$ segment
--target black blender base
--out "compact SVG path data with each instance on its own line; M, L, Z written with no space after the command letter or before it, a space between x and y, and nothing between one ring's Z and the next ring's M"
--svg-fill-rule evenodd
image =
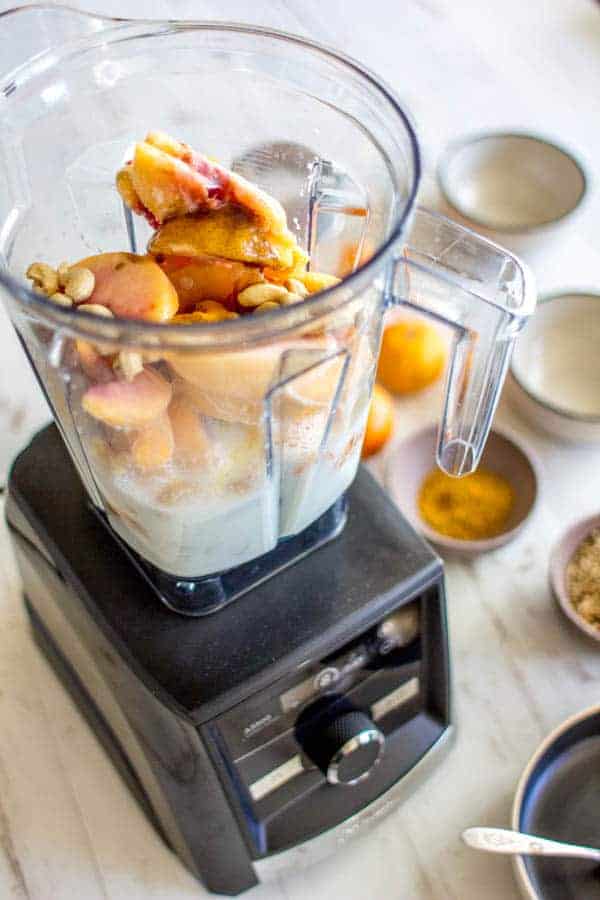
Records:
M17 459L9 477L6 513L35 637L141 804L181 861L215 893L237 894L270 877L324 855L398 805L438 759L450 733L449 674L443 571L440 561L401 516L370 475L362 468L348 493L348 520L340 535L212 615L190 618L170 613L133 561L89 507L84 490L55 427L39 433ZM297 722L310 723L311 708L343 699L372 720L385 738L385 753L368 778L351 788L329 784L321 770L306 758ZM409 641L390 650L385 636L405 612L419 624Z
M255 559L226 571L195 579L181 578L158 569L131 550L111 528L104 514L92 507L100 520L119 544L146 580L150 588L169 609L182 615L193 617L211 614L221 609L287 568L299 562L311 553L338 537L347 522L347 500L343 495L313 523L297 535L280 540L273 550Z
M73 668L67 661L54 642L52 637L25 594L24 603L35 643L43 654L101 744L110 759L153 826L170 849L172 848L135 772L104 717L99 712L94 702Z

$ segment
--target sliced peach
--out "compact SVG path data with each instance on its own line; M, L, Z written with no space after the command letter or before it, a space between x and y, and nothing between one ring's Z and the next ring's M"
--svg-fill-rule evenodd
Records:
M171 399L172 388L170 383L151 368L145 368L131 382L115 380L104 384L93 385L84 393L81 404L88 414L110 426L140 428L158 418L167 408Z
M115 375L111 365L96 349L93 345L88 342L78 339L75 344L79 362L83 371L92 381L104 383L114 380Z
M130 167L124 167L117 173L116 180L116 185L119 193L126 204L134 211L139 214L143 214L143 207L139 200L138 196L133 185L131 177Z
M194 258L173 256L167 256L159 263L178 293L180 311L186 312L189 307L200 301L210 299L220 301L226 306L233 307L236 295L252 284L262 282L264 278L260 269L239 262L208 256Z
M206 415L222 420L250 425L259 421L263 413L265 400L269 391L276 383L285 381L294 373L310 368L312 370L294 380L279 394L294 404L295 415L309 414L317 408L321 408L332 399L341 371L343 359L337 357L312 369L313 364L336 352L336 344L327 338L315 338L251 348L243 351L227 351L169 355L169 362L176 373L186 383L184 388L186 395L196 408Z
M277 283L284 284L289 278L297 278L301 280L306 270L309 257L301 247L295 246L292 251L292 266L288 269L276 269L269 267L264 267L262 271L266 280Z
M138 431L132 443L131 450L132 460L137 467L144 470L151 470L161 467L171 460L174 448L174 438L169 417L164 414Z
M226 205L220 209L172 219L160 227L148 245L149 253L193 257L205 255L211 255L261 266L269 266L275 269L290 269L294 261L293 246L276 239L263 228L261 222L256 216L241 208L233 205Z
M196 464L207 460L209 452L209 441L198 410L181 394L173 398L168 410L176 451L185 462Z
M139 256L134 254L117 252L101 254L84 259L75 265L90 269L95 275L95 285L93 293L87 302L104 306L111 310L115 316L161 322L171 319L178 309L178 300L176 290L160 267L151 256Z
M172 218L205 209L215 209L228 203L234 203L260 218L274 235L285 236L295 242L287 227L285 212L279 202L242 177L195 151L188 145L160 132L149 132L145 141L136 144L132 160L117 174L117 186L125 202L136 212L148 213L160 224Z
M310 271L306 271L296 276L305 286L311 294L316 293L339 283L341 278L325 273Z
M170 155L181 159L185 158L190 149L187 145L181 142L167 134L158 130L153 130L147 134L145 142L161 150Z
M188 313L176 315L172 320L172 324L192 324L216 322L239 318L238 314L227 309L219 302L212 300L204 300L196 306L194 310Z
M181 160L146 142L137 143L130 172L132 184L141 202L155 217L161 223L172 217L184 215L206 205L209 195L209 187L205 179L197 175Z

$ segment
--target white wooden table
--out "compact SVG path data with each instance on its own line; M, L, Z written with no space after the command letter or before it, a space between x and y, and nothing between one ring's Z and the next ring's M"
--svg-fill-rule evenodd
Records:
M458 840L461 829L476 823L506 825L518 774L542 737L565 717L600 699L600 652L569 628L553 604L547 586L547 552L556 534L576 516L600 509L599 451L564 447L533 431L503 403L497 421L514 429L537 450L543 469L542 499L534 521L521 539L494 554L469 563L447 562L447 577L458 740L452 752L416 794L378 828L321 864L250 892L254 900L371 900L508 900L518 897L509 862L467 851ZM379 72L405 98L419 124L428 164L423 199L436 203L432 166L447 139L472 129L490 127L534 128L577 145L591 161L600 160L600 7L589 0L395 0L256 0L145 2L145 16L226 18L257 22L303 33L339 47ZM180 900L207 895L155 835L89 730L32 643L20 602L19 581L3 527L0 547L0 897L22 900ZM0 483L4 483L10 459L48 414L6 319L0 315ZM599 285L600 200L594 195L585 220L537 270L542 290ZM436 391L398 406L398 435L436 416L440 396ZM120 15L139 15L142 5L131 0L70 1L74 5Z

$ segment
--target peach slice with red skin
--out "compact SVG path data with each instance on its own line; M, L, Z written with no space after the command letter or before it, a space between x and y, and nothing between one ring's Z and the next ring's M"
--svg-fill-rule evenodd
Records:
M169 417L165 413L138 431L131 445L131 459L137 467L145 471L156 469L166 464L171 460L174 449L174 437Z
M111 427L142 428L155 420L165 412L171 400L172 385L158 373L147 367L130 382L115 380L105 383L97 384L89 388L82 397L82 408L94 418Z
M117 174L116 183L122 199L136 213L145 216L153 228L159 228L171 220L204 214L210 219L221 210L233 210L258 224L255 228L261 243L260 259L250 259L245 255L231 255L220 250L199 250L228 258L254 262L264 260L262 264L282 268L291 268L302 256L305 265L306 259L287 223L285 211L278 201L239 175L223 167L194 150L188 145L160 132L150 132L144 141L136 144L133 157ZM196 255L198 251L193 251L182 255ZM166 253L181 252L166 249ZM268 253L266 248L270 243L271 248Z
M188 145L158 131L149 132L144 141L136 144L132 160L121 169L117 176L117 186L124 201L136 212L146 211L160 224L172 218L205 209L216 209L228 203L234 203L246 209L263 220L274 234L287 234L293 239L287 228L285 212L279 202L242 177L195 151Z
M84 267L92 271L95 277L95 285L93 293L86 303L97 304L107 307L117 317L158 322L168 321L177 313L178 305L177 292L167 276L151 256L140 256L128 253L117 252L88 257L75 264L79 267Z

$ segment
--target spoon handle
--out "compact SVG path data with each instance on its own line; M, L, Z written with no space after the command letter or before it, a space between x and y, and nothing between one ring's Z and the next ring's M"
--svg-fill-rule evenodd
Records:
M572 857L600 861L600 850L588 847L555 841L510 830L487 827L476 827L465 830L462 835L463 841L469 846L475 849L495 853Z

